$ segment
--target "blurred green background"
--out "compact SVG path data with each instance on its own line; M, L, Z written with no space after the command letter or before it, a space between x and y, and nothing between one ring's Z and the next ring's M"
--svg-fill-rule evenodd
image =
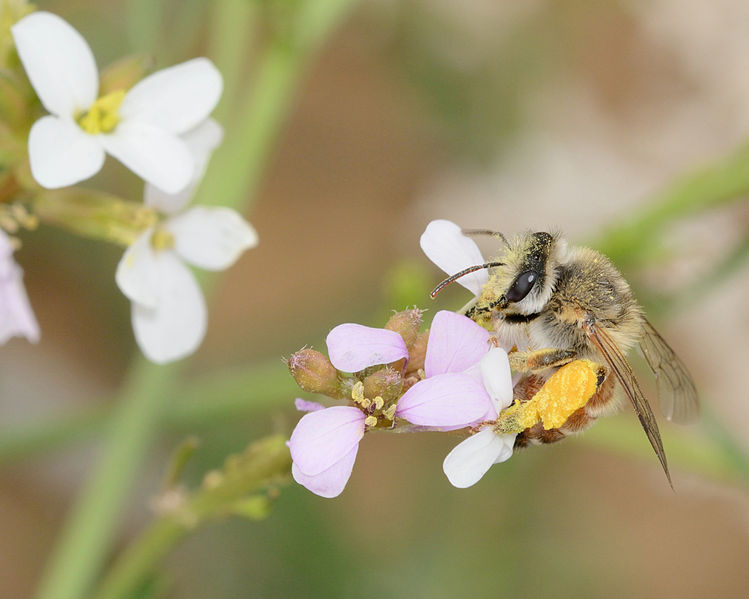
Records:
M382 326L388 312L414 302L431 309L460 307L466 294L452 288L432 304L426 294L441 276L419 252L418 237L429 219L449 218L468 228L562 230L572 242L607 245L610 230L652 208L654 194L678 176L733 152L749 134L749 5L741 0L689 1L479 0L370 0L359 3L311 62L296 92L248 217L260 234L260 243L220 280L213 298L208 335L183 381L186 390L195 377L268 368L268 385L227 392L239 409L222 409L222 390L201 399L200 417L180 417L180 395L170 398L168 421L131 495L113 556L152 518L148 502L157 492L169 452L189 433L203 442L185 471L192 485L231 453L270 432L289 432L296 421L291 380L278 382L280 359L307 344L322 350L328 330L342 321ZM729 470L673 466L675 493L669 489L632 413L626 412L579 438L521 452L469 490L453 490L441 472L441 460L459 438L451 435L367 435L348 486L340 498L325 501L295 485L283 489L268 519L256 522L236 518L198 530L171 555L154 583L175 599L258 597L570 597L668 597L743 596L749 582L749 499L746 482ZM106 410L114 399L134 351L128 303L112 280L122 250L43 227L26 236L18 257L43 334L39 346L16 340L1 349L0 418L5 432L87 411ZM747 360L749 203L738 193L720 205L650 232L643 257L616 256L653 318L694 374L711 421L723 422L735 456L749 450L745 432L749 414L744 378ZM100 452L99 440L84 426L73 441L26 454L0 456L0 598L31 595L72 500ZM212 1L130 2L67 0L36 3L73 23L91 44L100 67L130 52L152 53L159 67L209 52ZM243 82L253 79L259 51L298 3L248 0L257 20L241 69ZM143 185L110 159L101 174L86 184L140 199ZM604 448L607 436L623 431L642 458ZM687 448L702 432L665 430ZM218 117L229 131L226 106L242 100L229 94ZM158 20L146 18L151 4L164 12Z

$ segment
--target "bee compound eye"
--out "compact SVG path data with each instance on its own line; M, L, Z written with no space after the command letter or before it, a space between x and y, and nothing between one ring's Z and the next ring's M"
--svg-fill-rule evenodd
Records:
M518 276L507 293L507 299L511 302L518 302L524 299L532 289L538 278L537 274L531 271L527 271Z

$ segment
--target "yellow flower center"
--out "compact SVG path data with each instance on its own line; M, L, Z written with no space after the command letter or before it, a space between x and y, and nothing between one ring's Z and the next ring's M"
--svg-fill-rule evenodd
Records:
M364 383L358 380L352 387L351 396L355 404L363 411L366 416L365 421L365 426L369 428L374 428L380 423L391 426L395 415L396 405L392 404L386 408L384 399L379 395L372 399L365 397L364 392Z
M162 228L155 230L151 237L150 242L153 249L157 251L172 249L175 244L175 240L173 234Z
M98 98L91 106L88 111L77 118L76 121L83 130L92 135L111 132L115 128L119 121L118 110L125 96L125 90L118 90Z

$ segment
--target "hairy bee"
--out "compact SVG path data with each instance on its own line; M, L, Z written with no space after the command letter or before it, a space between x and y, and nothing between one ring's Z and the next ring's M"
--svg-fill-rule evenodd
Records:
M553 442L586 428L599 416L617 409L621 394L614 391L618 385L632 405L669 480L670 476L657 422L626 358L627 352L637 343L657 380L659 405L666 418L681 423L693 421L699 415L699 404L694 383L684 364L645 317L626 280L605 256L591 249L580 247L569 248L561 237L544 232L527 233L509 241L502 234L489 231L463 231L467 234L491 234L502 240L505 249L497 260L465 269L446 279L432 292L432 297L446 285L465 275L480 269L489 269L489 279L478 296L462 310L465 314L524 351L511 352L510 360L513 370L528 374L516 387L516 399L530 399L553 370L578 358L587 358L607 367L594 396L559 428L546 430L539 424L518 435L516 445Z

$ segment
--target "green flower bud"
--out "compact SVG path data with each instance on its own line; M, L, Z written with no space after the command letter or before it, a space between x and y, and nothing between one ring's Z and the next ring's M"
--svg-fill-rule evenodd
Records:
M422 310L415 308L396 313L389 319L384 328L397 332L401 335L407 347L410 348L416 340L422 320Z
M396 400L400 397L402 388L402 379L399 372L389 367L386 367L368 376L363 380L364 388L364 397L371 398L381 397L386 404L390 403Z
M291 374L299 386L305 391L322 394L332 397L340 397L340 384L337 371L328 358L318 351L311 349L302 349L291 356L287 363Z

